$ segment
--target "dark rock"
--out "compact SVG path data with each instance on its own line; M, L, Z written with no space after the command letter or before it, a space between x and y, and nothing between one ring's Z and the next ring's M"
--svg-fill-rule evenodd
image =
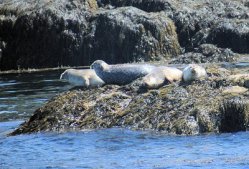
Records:
M4 16L0 22L0 36L6 43L6 48L3 54L0 66L1 70L24 68L56 67L62 65L77 65L84 64L86 61L80 56L80 52L83 36L85 34L87 26L87 21L92 12L96 9L97 5L95 0L73 1L38 1L17 1L5 0L0 6L0 13Z
M173 9L171 4L170 3L170 2L163 0L144 0L140 1L136 0L97 0L98 4L100 7L104 7L108 5L111 5L115 7L133 6L140 9L145 11L148 12L158 12L166 10L168 11L172 11Z
M219 128L220 132L231 132L244 131L246 130L248 125L249 125L249 105L248 100L243 100L240 98L238 98L234 97L236 98L231 98L224 100L222 104L220 106L221 117L220 124Z
M220 47L225 48L231 48L234 52L241 53L249 53L249 20L247 19L245 20L226 20L222 21L214 28L210 31L210 33L207 38L207 42L211 43L216 44Z
M248 3L242 0L233 1L229 0L216 0L212 1L204 0L197 1L155 0L102 0L44 1L38 2L34 0L15 1L9 0L4 0L0 5L0 39L6 43L6 47L2 51L2 58L0 61L0 70L24 68L37 68L48 67L90 65L95 59L103 59L109 63L162 60L174 57L181 54L179 63L228 62L234 61L234 59L232 51L240 54L249 53L249 10ZM202 52L203 44L213 44L219 48L215 50L213 46L207 46L203 48L207 51ZM212 53L205 53L212 49Z
M185 48L187 52L192 50L201 44L206 43L211 43L223 48L229 48L238 53L248 53L248 28L249 8L243 4L243 1L224 1L226 0L219 1L217 0L213 1L209 1L204 0L200 1L183 1L173 6L176 10L171 14L172 18L176 25L179 38L180 45Z
M171 60L169 63L174 64L180 64L199 63L208 63L227 62L235 62L239 56L239 55L226 48L227 49L218 48L214 45L210 44L203 44L198 47L200 48L195 48L193 52L183 53L185 54L180 55L176 58Z
M219 47L224 48L229 48L235 52L240 53L248 53L248 27L249 9L246 1L224 1L226 0L218 1L220 0L210 1L205 0L199 1L191 1L159 0L147 0L143 1L125 0L99 0L100 7L109 4L113 5L114 7L127 6L134 6L140 9L150 12L160 11L164 11L174 22L177 28L177 32L179 40L180 45L184 48L186 52L190 52L195 48L202 44L209 43L215 44Z
M180 47L178 42L174 24L164 13L147 13L132 7L120 8L109 10L98 9L96 0L56 1L42 1L38 3L35 1L15 1L5 0L0 7L0 14L4 16L0 20L0 38L6 42L6 46L0 64L0 70L27 68L38 68L64 66L69 66L90 65L95 59L105 59L110 63L158 60L177 55L180 53Z
M105 11L99 13L91 24L91 33L87 37L84 44L84 51L90 55L92 61L98 59L107 60L111 63L119 63L139 61L147 61L162 60L166 58L170 58L180 53L180 47L178 42L174 24L167 16L162 13L147 13L136 8L132 7L124 7Z

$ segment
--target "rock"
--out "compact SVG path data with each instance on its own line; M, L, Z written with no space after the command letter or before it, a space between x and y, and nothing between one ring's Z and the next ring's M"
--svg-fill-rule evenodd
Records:
M98 0L98 5L102 7L105 7L109 5L116 7L133 6L147 12L158 12L166 10L170 10L169 11L173 10L173 8L170 2L163 0L145 0L141 1L133 0Z
M181 134L194 135L199 134L199 126L197 122L194 118L193 116L188 116L187 118L179 119L174 125L173 123L173 127L172 130L176 133L174 134L183 135Z
M248 22L249 14L248 12L249 8L243 4L243 1L231 1L221 0L209 1L205 0L199 1L182 1L175 4L171 0L170 2L175 10L171 16L172 19L175 23L177 28L177 32L179 39L180 45L185 48L187 52L192 51L196 47L202 44L209 43L215 44L219 47L224 48L229 48L238 53L248 53L248 48L245 47L248 46Z
M6 47L2 51L2 58L0 62L0 70L31 68L41 68L48 67L90 65L94 60L101 59L109 63L123 63L125 62L165 60L176 58L176 60L170 60L170 63L200 63L233 62L244 55L249 53L249 24L248 20L249 16L249 10L248 3L243 0L232 1L230 0L215 0L211 1L205 0L198 1L154 0L74 0L75 1L58 0L52 1L44 0L38 3L34 0L15 1L9 0L4 0L0 5L0 41L5 41Z
M54 1L42 1L38 4L33 0L15 1L5 0L0 6L0 36L6 43L6 48L4 49L2 59L0 63L0 70L31 68L38 68L64 66L69 66L90 65L95 59L105 59L110 63L118 63L140 61L150 61L159 60L172 57L180 53L180 49L174 24L164 13L148 13L133 7L127 7L108 10L99 9L96 0Z
M200 63L208 63L227 62L232 62L236 61L239 55L234 53L229 49L226 48L226 49L216 47L215 45L209 44L203 44L196 48L195 48L193 52L191 52L185 53L171 60L169 63L174 64L181 64Z
M140 9L150 12L160 11L164 11L174 22L177 28L177 32L180 44L187 52L191 51L202 44L210 43L216 45L221 48L226 48L230 49L235 52L240 53L248 53L248 26L249 10L248 3L244 1L240 0L239 1L221 0L207 1L209 0L193 1L188 0L184 1L166 0L168 1L160 0L145 0L141 1L129 0L98 0L99 4L103 6L103 5L110 4L115 7L126 6L134 6Z
M2 49L0 49L0 60L1 62L2 54Z
M227 87L221 92L224 94L239 94L244 93L248 91L249 90L243 87L237 86L230 86L232 87Z
M139 79L130 84L124 86L108 85L100 88L84 90L72 90L61 94L53 98L43 106L35 111L33 116L12 133L10 135L20 134L44 131L55 131L60 132L90 129L98 129L114 127L121 127L138 130L151 130L163 133L186 135L193 135L208 132L224 132L245 130L249 124L247 118L248 112L248 97L249 91L241 93L235 97L233 95L220 92L222 88L227 87L234 82L226 82L228 76L221 74L213 78L209 78L205 80L198 80L194 81L190 84L170 84L155 90L144 91L140 90L140 86Z
M249 88L249 74L234 74L236 75L232 75L228 76L228 79L239 85L243 86L247 88Z
M196 118L196 120L198 124L199 128L199 132L201 133L214 132L218 132L218 129L216 125L215 126L215 121L217 121L218 116L214 113L208 111L204 109L198 108L193 111L193 114Z
M38 2L34 0L15 1L9 0L5 0L0 5L0 12L1 16L0 21L0 36L6 43L6 47L3 53L2 59L0 63L0 69L4 70L22 68L30 68L53 67L64 65L80 65L85 63L84 59L81 58L81 47L83 36L86 32L87 24L90 15L96 8L96 0L70 1L64 0L48 1L46 0Z
M219 127L220 132L229 132L244 131L247 129L249 120L249 104L248 99L246 100L241 100L240 98L234 97L235 98L230 98L223 101L223 102L220 106L221 115L221 119Z
M248 50L249 42L249 23L248 19L249 17L247 15L247 19L242 20L234 19L231 20L229 19L222 21L213 29L210 32L210 33L207 38L207 42L210 43L217 44L217 46L224 48L231 48L234 52L241 53L249 53L249 48Z
M96 19L91 24L91 34L88 35L85 41L85 50L91 57L92 61L99 59L107 61L110 63L121 63L139 61L146 61L165 60L165 58L170 58L180 53L180 47L178 42L174 24L164 13L148 13L133 7L123 7L115 9L101 11L96 17Z

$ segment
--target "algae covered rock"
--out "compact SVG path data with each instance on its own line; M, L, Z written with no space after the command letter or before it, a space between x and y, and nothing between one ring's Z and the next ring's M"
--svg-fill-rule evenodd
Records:
M241 53L249 53L249 47L248 49L249 41L249 14L247 14L246 19L240 19L242 20L234 19L230 19L222 21L216 25L218 26L211 30L209 35L207 38L207 42L216 44L220 47L225 48L231 48L234 52Z
M191 52L184 53L173 59L171 59L170 63L173 64L180 64L199 63L208 63L227 62L235 62L239 57L239 55L233 52L229 49L227 48L219 48L216 46L212 44L203 44L196 48Z
M148 13L133 7L123 7L109 10L105 10L98 13L95 20L91 22L91 33L86 37L85 50L91 57L92 61L99 59L106 60L110 60L110 63L122 63L132 61L149 61L162 60L166 58L172 58L180 53L180 46L178 42L177 35L175 31L176 29L172 20L162 13Z
M2 53L0 60L0 70L31 68L42 68L46 67L90 65L95 59L105 59L110 63L115 63L141 61L158 60L172 57L180 54L180 49L174 24L164 13L149 13L133 7L123 7L109 10L99 9L98 5L96 0L54 1L39 1L31 0L18 1L4 0L0 5L0 41L5 43L5 47L0 46Z
M171 17L174 22L175 22L180 45L185 48L187 52L191 51L202 44L210 43L222 48L229 48L233 51L239 53L248 53L248 48L245 47L248 46L248 20L249 16L248 11L249 10L248 6L244 5L244 1L217 0L211 1L206 0L196 1L181 1L177 3L173 0L169 2L171 2L175 9Z
M172 1L160 0L144 0L140 1L136 0L98 0L98 2L99 6L103 7L107 7L111 5L111 6L116 7L132 6L147 12L155 12L166 11L170 11L174 10L174 8L172 4L171 5Z
M232 98L225 99L221 105L220 104L221 117L219 129L222 132L229 132L244 131L248 128L249 120L249 100L241 100L240 98L236 97L230 97Z
M0 69L4 70L22 68L56 67L62 65L79 65L82 60L79 58L83 36L86 32L88 18L96 8L95 4L97 5L95 0L71 1L63 0L48 1L44 0L43 1L27 0L21 1L3 0L0 5L0 38L6 43L0 63Z
M207 79L197 80L190 83L175 83L164 86L156 90L142 90L140 85L141 79L138 79L132 83L124 86L109 85L99 88L92 89L72 90L61 94L55 97L43 106L35 111L33 116L10 135L46 131L63 131L97 129L115 127L123 127L138 130L151 130L164 133L187 135L193 135L208 132L225 132L246 130L248 124L248 101L249 91L247 90L241 93L223 93L223 89L236 84L234 81L231 81L226 77L229 72L217 74L213 73L215 68L208 67L206 72L210 75ZM232 101L231 105L229 100L233 100L236 96L236 102ZM229 124L229 129L225 128Z

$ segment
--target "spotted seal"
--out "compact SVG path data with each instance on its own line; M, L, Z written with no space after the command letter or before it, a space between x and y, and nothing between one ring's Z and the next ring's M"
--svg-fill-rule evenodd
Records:
M61 74L60 79L62 79L66 80L73 85L77 86L90 87L97 87L101 86L105 84L103 80L97 76L97 75L93 69L80 69L82 70L74 69L67 69Z
M184 68L183 73L183 81L187 82L195 80L206 77L207 76L207 72L206 72L205 68L202 67L196 64L192 64L188 65L188 66Z
M107 84L111 84L124 85L130 83L135 80L148 74L153 72L153 71L156 67L152 65L146 64L123 64L109 65L105 62L101 60L96 60L93 64L92 62L91 68L95 70L96 74Z
M167 83L171 83L175 81L180 81L182 78L182 71L176 68L172 67L160 66L151 73L142 78L142 86L146 87L148 89L155 89L159 88L165 84Z

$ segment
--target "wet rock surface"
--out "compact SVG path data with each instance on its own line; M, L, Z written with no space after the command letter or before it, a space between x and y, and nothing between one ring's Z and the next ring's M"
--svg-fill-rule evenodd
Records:
M0 70L4 70L30 68L43 68L48 67L90 65L95 59L102 59L109 63L118 63L144 61L163 61L167 60L171 61L171 58L178 58L178 62L174 60L170 63L190 63L192 59L196 63L232 61L238 59L233 55L245 54L249 53L249 12L248 2L243 0L238 0L234 1L228 0L216 0L212 1L208 0L194 1L186 0L182 1L168 0L145 0L141 1L131 0L87 0L57 1L44 0L40 1L32 0L17 1L7 0L3 0L0 6ZM202 49L204 45L214 45L211 55L203 52L195 49Z
M208 75L206 79L195 81L188 83L183 82L166 85L156 90L146 90L141 87L141 78L130 84L124 86L108 85L100 88L90 89L74 89L56 96L43 106L35 111L33 116L10 135L12 135L36 132L51 131L61 132L75 130L80 130L97 129L115 127L123 127L138 130L151 130L165 133L185 135L192 135L209 132L226 132L243 131L247 130L249 123L248 119L249 109L249 92L245 82L248 77L249 71L248 67L241 69L228 69L215 65L207 65L206 68ZM223 92L229 87L239 89L244 88L243 92ZM241 76L244 75L244 80L235 77ZM231 76L231 78L226 77Z
M5 0L0 6L0 39L6 44L0 61L0 69L3 70L25 68L35 68L65 66L69 66L90 65L95 59L104 59L109 61L109 63L117 63L154 60L159 60L180 54L180 48L174 24L164 13L148 13L133 7L118 8L113 10L99 9L96 0L56 1L37 1L33 0L17 1L13 1Z

